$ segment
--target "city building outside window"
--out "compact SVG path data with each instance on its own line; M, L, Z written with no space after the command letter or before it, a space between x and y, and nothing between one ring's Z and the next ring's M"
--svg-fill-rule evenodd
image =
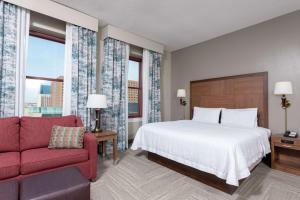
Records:
M38 32L30 31L28 46L28 53L26 73L25 91L24 114L26 116L62 116L63 97L64 65L64 39Z
M142 117L142 58L130 57L129 61L128 72L128 116L129 118L133 118Z

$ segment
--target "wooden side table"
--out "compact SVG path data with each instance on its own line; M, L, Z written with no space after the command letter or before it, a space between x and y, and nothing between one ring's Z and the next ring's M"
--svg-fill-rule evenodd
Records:
M272 135L271 139L272 157L272 168L275 169L294 174L299 175L300 175L300 138L291 138L285 137L284 138L282 134L278 135Z
M94 133L94 134L97 139L98 143L102 142L102 147L103 157L107 156L106 155L106 143L108 140L112 140L113 144L113 156L114 164L118 163L117 162L118 157L117 142L117 133L116 133L112 131L102 131L104 132Z

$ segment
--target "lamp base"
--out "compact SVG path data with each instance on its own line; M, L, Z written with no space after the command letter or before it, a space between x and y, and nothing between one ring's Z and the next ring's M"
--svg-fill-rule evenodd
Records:
M285 133L286 133L288 132L287 127L288 127L287 124L287 107L288 109L291 105L290 101L288 99L287 101L286 95L282 95L281 100L282 100L281 105L285 112Z
M100 109L95 109L96 114L95 125L94 130L93 128L92 133L101 133L102 131L102 129L100 127Z
M282 95L281 100L282 100L281 105L283 109L285 109L291 106L291 104L289 100L287 100L286 95Z
M102 133L103 131L103 130L99 128L96 128L92 130L92 133Z

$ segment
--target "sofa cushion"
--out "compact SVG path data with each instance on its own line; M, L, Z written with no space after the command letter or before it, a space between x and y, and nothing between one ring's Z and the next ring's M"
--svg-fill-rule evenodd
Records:
M11 151L14 152L19 151L19 128L20 130L19 123L19 118L17 117L10 117L8 118L1 118L0 121L0 152L7 152Z
M5 153L0 153L0 180L9 178L14 177L19 175L20 167L20 153L18 152L7 152Z
M63 117L22 117L20 123L21 124L20 131L20 147L21 151L22 151L35 148L47 147L48 146L52 130L53 125L63 126L74 127L76 126L76 116L65 116Z
M23 151L21 154L21 174L24 174L23 175L32 173L48 169L50 169L63 166L77 163L87 161L88 159L88 151L84 149L56 149L40 148L38 149L34 149Z

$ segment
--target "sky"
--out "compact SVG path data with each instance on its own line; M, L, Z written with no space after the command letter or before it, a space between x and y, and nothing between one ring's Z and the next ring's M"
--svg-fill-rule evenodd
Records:
M26 74L30 76L39 76L43 77L56 78L64 73L64 47L65 45L60 43L34 37L30 36L28 46L28 52L27 65Z
M139 80L139 64L138 62L130 61L129 60L128 75L128 80L132 80L137 81Z
M39 38L31 36L30 35L28 43L28 52L26 72L26 76L34 76L52 78L56 78L59 76L64 74L64 44L59 43ZM45 81L28 79L26 81L25 102L36 103L37 101L37 96L39 93L41 84L45 84L49 85L50 83L49 81Z
M65 45L63 44L47 40L31 36L30 35L28 45L28 52L26 72L26 76L34 76L52 78L56 78L64 74L64 67ZM39 93L41 83L42 84L50 84L50 82L46 81L27 79L26 82L26 87L25 102L36 103L37 101L37 96ZM139 66L137 62L129 61L128 78L129 80L133 80L138 81L139 75Z

